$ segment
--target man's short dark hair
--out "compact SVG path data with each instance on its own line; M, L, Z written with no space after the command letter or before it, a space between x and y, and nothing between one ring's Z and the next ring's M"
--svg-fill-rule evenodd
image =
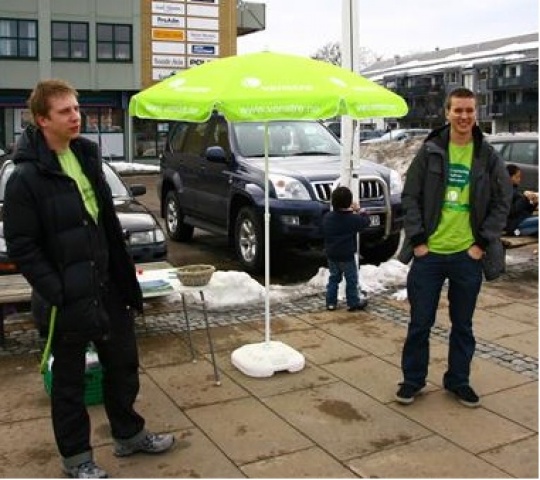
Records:
M450 110L452 98L471 98L476 100L476 96L473 91L465 87L457 87L452 90L448 95L445 102L445 109L446 111Z
M334 210L346 209L350 207L352 203L352 194L351 190L347 187L343 186L338 186L332 193L331 200L332 206Z
M511 177L521 170L517 165L513 164L507 164L506 167L508 173Z
M67 82L61 79L48 79L38 82L32 91L27 103L32 115L34 123L37 124L36 117L38 116L48 117L50 108L50 99L55 96L72 95L78 98L78 91Z

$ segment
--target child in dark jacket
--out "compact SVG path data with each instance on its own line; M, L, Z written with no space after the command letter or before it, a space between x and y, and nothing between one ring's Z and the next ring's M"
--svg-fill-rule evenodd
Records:
M362 310L367 304L366 299L359 296L358 289L358 267L355 260L355 254L357 250L357 234L369 225L369 217L361 212L358 205L352 201L352 193L348 187L340 186L333 191L331 199L333 210L326 214L323 220L323 228L325 248L330 274L326 289L326 304L328 310L335 310L337 305L337 297L339 284L344 276L346 283L346 299L349 311Z
M509 164L507 168L513 187L512 201L505 230L507 234L514 235L538 235L538 216L534 216L533 213L538 207L538 194L534 192L520 192L519 187L521 180L521 170L517 165Z

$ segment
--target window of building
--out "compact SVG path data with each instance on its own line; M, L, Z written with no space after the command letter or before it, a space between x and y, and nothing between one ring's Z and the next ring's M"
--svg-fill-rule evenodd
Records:
M88 61L89 57L89 29L87 23L77 22L52 22L51 26L52 44L52 50L51 55L53 60Z
M514 66L516 65L507 67L506 72L506 77L509 78L515 78L519 76L520 72L519 66Z
M467 88L471 90L474 90L474 78L472 73L466 73L462 75L462 85Z
M508 104L513 104L513 105L521 103L521 92L517 92L512 91L508 92Z
M450 83L458 83L459 77L459 76L457 72L448 72L447 75L447 82Z
M132 25L104 24L97 24L96 28L97 48L97 61L119 61L132 62Z
M0 19L0 58L37 58L38 54L37 31L37 21L33 20L5 19Z
M485 94L477 94L476 97L478 106L483 106L488 104L488 96Z
M89 108L85 107L81 108L82 118L82 124L81 129L82 133L124 133L123 114L123 110L118 108L104 107Z
M138 158L157 158L164 151L169 129L169 122L160 122L152 120L141 119L134 117L133 122L135 145L135 156ZM184 137L176 135L174 141L178 141ZM174 146L173 150L178 149ZM179 124L182 125L189 125L187 124Z
M21 109L17 108L13 110L13 129L15 134L19 134L23 132L26 127L32 123L32 117L31 113L29 109Z

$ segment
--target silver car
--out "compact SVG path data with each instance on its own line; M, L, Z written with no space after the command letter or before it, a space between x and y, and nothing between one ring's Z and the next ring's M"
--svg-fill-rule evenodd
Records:
M111 189L116 213L118 217L122 227L130 255L136 263L159 261L165 260L167 255L167 245L164 232L153 213L134 197L146 194L146 187L142 185L126 185L122 179L109 163L103 162L103 169L106 180ZM9 259L3 231L3 207L6 184L15 167L13 161L7 160L0 169L0 275L17 273L17 266Z
M413 128L415 129L397 129L389 131L383 135L377 138L371 138L360 142L363 144L368 144L385 142L394 141L405 141L414 138L425 137L429 134L431 130L427 129Z
M522 171L521 189L526 190L538 191L538 132L527 133L507 134L500 134L487 136L488 140L499 153L507 164L516 164Z

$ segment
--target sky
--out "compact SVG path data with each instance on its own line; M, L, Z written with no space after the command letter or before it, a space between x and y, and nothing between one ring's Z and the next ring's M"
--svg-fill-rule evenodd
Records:
M359 45L385 58L391 58L395 55L403 55L465 45L523 34L538 32L539 16L538 0L453 0L449 2L439 2L435 0L357 0L359 4ZM266 4L266 30L238 38L238 54L268 50L276 52L310 56L329 42L341 42L342 21L341 14L342 0L249 0L250 2Z

